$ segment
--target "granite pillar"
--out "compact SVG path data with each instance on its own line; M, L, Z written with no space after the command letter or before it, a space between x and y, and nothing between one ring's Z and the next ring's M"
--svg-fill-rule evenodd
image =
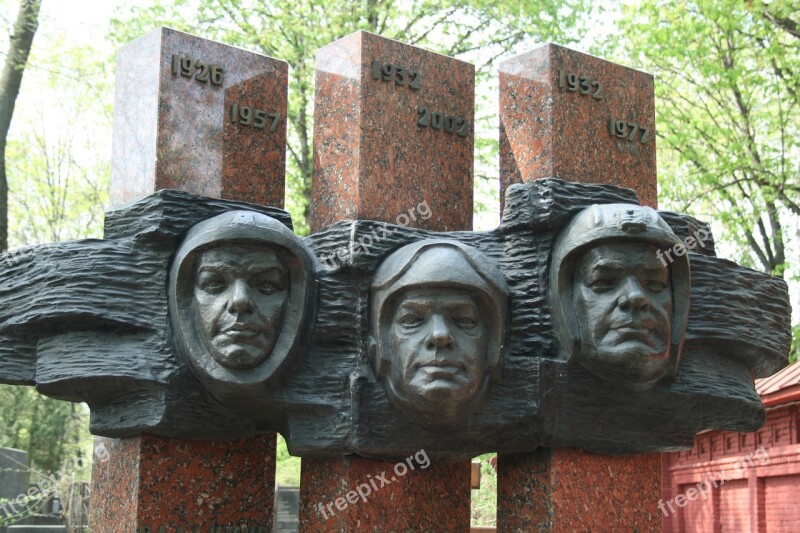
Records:
M549 44L504 61L499 68L500 98L500 145L501 203L508 185L546 177L553 177L575 182L601 182L635 189L643 205L656 206L656 166L654 84L652 75L552 44Z
M500 66L500 154L501 200L508 185L549 177L572 181L610 184L635 189L643 205L657 207L654 83L651 75L552 44L504 61ZM661 531L661 515L657 506L661 491L661 454L620 457L601 456L572 449L542 449L532 454L500 454L498 458L498 532L616 530Z
M364 32L358 32L320 49L317 58L312 232L341 219L372 219L442 231L472 229L474 74L473 65ZM396 464L351 457L332 459L302 460L300 530L306 532L468 531L470 516L470 461L431 467L413 472L373 492L368 501L346 502L347 493L385 471L390 474ZM424 201L432 214L427 220L407 214Z
M95 438L95 445L90 526L93 531L156 532L163 526L167 532L181 528L188 532L198 527L204 532L213 526L230 527L245 527L271 531L275 468L275 435L259 436L232 441L201 441L167 438L146 434L139 437L121 439Z
M590 531L661 531L661 516L657 504L660 487L661 463L660 454L654 454L620 457L601 456L572 449L543 448L531 454L500 454L498 458L498 532L550 531L555 532Z
M172 30L161 28L129 44L118 53L111 193L114 206L132 202L165 188L283 208L284 200L287 91L287 63ZM209 441L172 439L145 434L130 439L96 439L90 524L93 531L150 531L203 528L245 526L269 532L273 521L276 437L275 433L231 441Z
M283 204L284 190L288 63L166 28L160 28L134 41L119 50L117 62L111 184L111 202L114 207L130 203L161 189L176 189L202 195L278 206Z
M324 47L317 54L314 136L314 163L311 222L312 228L319 229L341 219L363 219L395 222L398 215L425 200L435 215L428 221L415 220L415 226L440 231L472 229L474 138L474 65L365 32L359 31Z

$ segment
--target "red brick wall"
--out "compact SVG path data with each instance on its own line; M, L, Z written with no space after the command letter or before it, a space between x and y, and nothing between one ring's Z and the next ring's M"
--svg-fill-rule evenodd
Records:
M765 426L755 433L709 432L698 435L693 449L664 455L661 510L665 533L690 531L718 533L731 532L751 532L755 533L800 531L800 410L795 403L769 410Z
M765 506L766 532L784 532L800 530L800 483L800 475L787 475L766 478L764 484L765 500L769 504Z

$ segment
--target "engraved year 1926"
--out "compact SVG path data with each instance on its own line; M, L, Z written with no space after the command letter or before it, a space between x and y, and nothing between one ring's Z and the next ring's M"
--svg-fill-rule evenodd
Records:
M390 63L384 63L375 59L371 64L372 78L376 80L381 80L394 83L401 86L407 86L415 90L420 88L420 76L419 72Z
M590 95L594 99L600 100L603 99L601 83L595 79L573 73L567 72L563 69L559 69L559 89L574 92L578 92L583 95Z
M206 83L210 82L213 85L222 85L224 81L224 71L219 65L213 64L206 64L177 54L173 54L172 59L172 74L192 78L200 82Z

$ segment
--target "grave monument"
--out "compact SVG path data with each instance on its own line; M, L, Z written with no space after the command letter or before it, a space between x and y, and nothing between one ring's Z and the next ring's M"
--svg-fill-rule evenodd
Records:
M286 104L286 64L164 28L132 43L120 54L112 184L114 205L106 215L105 238L35 248L0 271L0 382L31 385L56 398L90 404L93 430L108 460L96 463L93 526L102 530L149 531L235 528L266 532L273 522L274 431L285 436L291 453L304 457L300 498L300 531L466 530L469 519L469 458L499 451L498 531L621 528L657 531L658 456L641 454L691 447L695 434L710 429L754 431L765 418L752 378L766 376L787 364L790 310L785 282L717 257L708 225L689 216L656 210L653 77L549 44L501 65L501 179L504 196L503 220L494 231L472 232L474 66L361 31L318 52L312 235L298 238L282 205ZM631 502L632 511L608 506L607 475L616 471L614 496ZM380 472L381 486L364 482Z

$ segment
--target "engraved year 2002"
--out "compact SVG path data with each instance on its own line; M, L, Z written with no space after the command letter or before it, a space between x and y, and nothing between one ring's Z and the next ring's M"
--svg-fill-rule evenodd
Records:
M172 71L173 75L179 75L197 80L197 81L214 85L222 85L224 81L224 71L219 65L213 64L206 64L177 54L173 54L172 59Z
M375 59L371 64L372 72L372 78L376 80L381 80L389 82L394 81L395 85L406 86L415 90L420 88L420 76L419 72L390 63L384 63Z
M456 116L446 115L440 112L432 112L423 107L418 107L417 111L419 115L418 124L421 127L429 127L442 130L450 134L454 134L463 137L468 135L470 130L470 123L462 116Z
M583 95L590 95L594 99L600 100L603 99L601 83L595 79L573 73L567 72L563 69L559 69L559 89L574 92L578 92Z
M234 102L231 106L231 111L230 115L233 123L244 125L259 129L264 129L267 124L267 119L271 120L269 131L275 132L280 122L280 114L276 113L268 113L267 111L247 106L241 106Z

